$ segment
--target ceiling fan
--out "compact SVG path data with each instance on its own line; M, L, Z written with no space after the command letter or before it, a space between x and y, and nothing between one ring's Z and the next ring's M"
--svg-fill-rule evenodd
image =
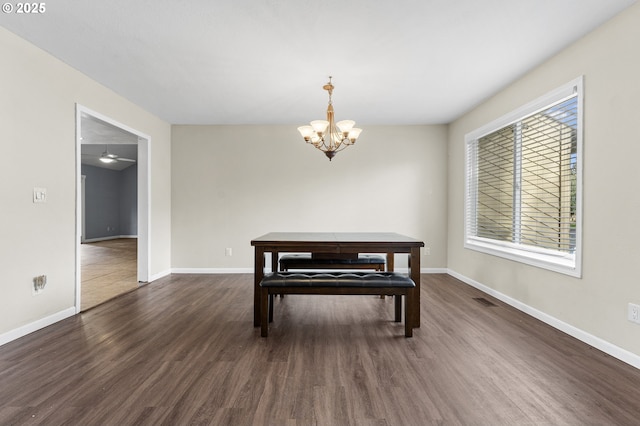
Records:
M99 159L101 162L106 163L110 163L122 161L127 162L136 162L136 160L127 158L119 157L118 155L114 154L108 152L108 150L107 146L105 146L105 150L101 155Z

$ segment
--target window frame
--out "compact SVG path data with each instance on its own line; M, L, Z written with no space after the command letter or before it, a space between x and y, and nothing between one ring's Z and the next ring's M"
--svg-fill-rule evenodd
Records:
M582 269L582 196L583 152L583 104L584 100L583 75L524 105L509 113L465 135L465 175L464 214L464 248L508 259L514 261L580 278ZM470 227L472 214L475 218L477 202L477 192L472 194L472 176L477 166L476 159L469 155L474 151L470 146L477 143L479 139L507 126L515 124L536 113L544 110L560 100L568 98L574 94L577 94L576 165L576 200L575 223L576 229L575 250L572 254L538 247L529 246L472 235ZM514 214L514 220L520 220L520 218Z

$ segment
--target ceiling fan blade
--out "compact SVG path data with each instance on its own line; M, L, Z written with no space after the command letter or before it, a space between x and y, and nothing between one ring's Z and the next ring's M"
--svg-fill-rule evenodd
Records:
M100 155L95 154L81 153L82 157L87 158L98 158L101 162L109 164L110 163L115 163L119 161L125 162L136 163L138 160L128 158L120 157L116 154L109 152L106 146L105 149Z

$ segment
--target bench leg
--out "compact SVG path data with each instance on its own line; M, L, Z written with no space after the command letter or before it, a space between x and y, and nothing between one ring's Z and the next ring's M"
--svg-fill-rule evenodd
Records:
M269 294L269 321L270 323L273 322L273 318L274 302L274 294Z
M261 337L268 337L269 309L269 299L270 295L268 293L268 289L262 287L261 292L261 312L260 310L261 318L260 324L261 326Z
M281 269L283 272L287 272L288 270L288 268L286 267L282 267L282 266L281 264ZM279 294L280 299L281 298L284 298L284 294ZM271 320L272 322L272 317Z
M377 264L375 268L376 271L382 271L382 273L385 269L385 263L381 263L383 264ZM385 299L385 295L379 295L380 299Z
M413 337L413 324L414 320L413 311L413 305L414 289L408 289L407 293L404 298L405 300L404 306L405 308L405 337Z
M402 296L400 295L395 295L394 298L394 302L395 308L394 306L395 316L395 322L401 322L402 318Z

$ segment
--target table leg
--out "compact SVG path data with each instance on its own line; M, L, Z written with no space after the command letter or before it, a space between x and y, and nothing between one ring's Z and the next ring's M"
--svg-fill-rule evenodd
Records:
M412 247L409 259L410 278L414 281L415 285L414 293L413 298L413 316L414 318L413 325L416 329L420 327L420 247Z
M264 249L260 247L256 246L255 248L254 271L254 327L260 326L261 320L260 316L261 310L260 283L264 277Z
M387 271L389 272L393 272L394 270L394 259L395 253L391 252L390 252L388 253L387 254Z
M271 272L275 273L276 272L277 272L279 268L278 267L279 253L275 251L273 253L272 251L271 262Z
M413 328L412 319L414 316L412 310L414 303L415 288L411 289L410 287L407 292L405 299L405 337L413 337Z

